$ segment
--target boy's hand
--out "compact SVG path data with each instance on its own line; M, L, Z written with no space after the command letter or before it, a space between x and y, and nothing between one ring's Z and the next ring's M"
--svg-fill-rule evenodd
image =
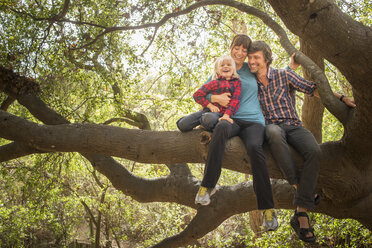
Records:
M209 108L211 112L219 112L220 110L218 107L210 103L207 105L207 108Z
M289 67L293 70L297 69L300 65L299 63L295 61L295 55L297 54L293 53L291 57L291 61Z
M219 121L225 120L231 123L232 125L234 123L233 119L231 119L229 115L225 114L220 118L219 117Z

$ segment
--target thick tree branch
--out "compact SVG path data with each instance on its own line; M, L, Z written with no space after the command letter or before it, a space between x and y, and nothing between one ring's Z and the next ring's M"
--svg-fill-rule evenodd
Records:
M139 124L135 122L130 119L126 118L122 118L118 117L120 118L112 118L108 120L103 123L104 125L108 125L115 122L122 122L127 123L132 126L134 126L141 127L138 125Z
M120 157L138 162L147 163L162 163L162 164L187 162L198 163L204 162L204 145L199 142L200 130L196 130L186 133L181 133L177 131L152 131L128 129L103 125L87 124L40 125L15 116L0 110L0 137L27 144L40 150L56 152L69 152L94 153ZM249 159L239 137L234 137L228 142L223 163L223 167L245 173L250 173ZM282 177L281 173L275 165L267 148L265 148L268 163L271 176L278 178ZM335 166L330 167L329 165L324 168L326 175L334 173L339 169L338 173L344 173L345 168L342 168L340 163L335 163ZM352 184L355 184L351 176L356 173L359 174L354 168L348 168L351 169L349 176ZM293 155L297 164L301 164L301 157L295 153ZM327 153L328 160L332 158L334 151ZM333 189L339 194L341 189ZM349 194L350 199L356 197ZM337 185L334 181L332 181L332 185ZM339 183L345 184L345 181ZM359 194L365 194L360 191Z
M134 161L146 163L158 160L158 163L170 163L179 162L189 157L192 162L202 162L200 152L202 144L198 144L199 131L184 134L172 131L162 132L128 129L105 125L89 124L78 124L42 125L28 121L10 114L4 111L0 111L0 130L0 137L19 142L23 142L35 148L45 151L61 151L68 152L77 151L83 153L88 153L90 152L121 157ZM173 150L179 154L170 160L160 158L161 154L168 148L170 144ZM142 141L150 146L141 148ZM196 154L195 158L190 158L190 154ZM169 142L169 137L174 137L174 140Z
M95 153L113 155L136 161L148 163L164 163L203 162L203 145L199 143L199 135L200 131L196 130L188 133L172 132L161 132L138 130L131 130L122 128L88 124L39 125L0 110L0 136L13 140L26 143L41 150L69 152L76 151L82 153L95 167L99 172L108 177L115 187L139 201L167 201L176 202L188 206L194 206L193 199L197 189L198 181L186 173L182 175L171 173L170 177L155 179L143 179L134 175L110 157L86 153ZM365 197L369 197L372 184L367 175L355 167L345 166L344 158L337 155L345 148L340 144L330 143L322 145L324 154L318 184L327 198L338 204L362 201ZM236 137L228 141L223 166L226 168L250 174L249 160L240 139ZM274 163L269 152L265 149L271 177L283 177ZM366 209L361 205L362 209L359 210L358 218L366 218ZM295 163L300 165L302 163L299 155L294 152ZM331 215L336 216L340 211L345 215L339 206ZM328 179L331 174L332 180ZM354 214L353 218L357 218Z
M38 150L34 148L21 143L20 143L13 142L6 145L0 146L0 162L2 162L14 159L28 155L36 153L45 153L42 151Z
M15 101L15 99L9 96L9 97L6 98L2 103L0 107L1 110L7 111L8 107Z

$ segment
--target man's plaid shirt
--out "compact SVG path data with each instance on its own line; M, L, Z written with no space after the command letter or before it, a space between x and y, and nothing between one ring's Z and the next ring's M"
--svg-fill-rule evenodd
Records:
M269 67L267 76L269 83L267 87L257 80L259 88L258 94L261 107L265 118L266 124L284 124L289 125L302 126L302 124L297 113L296 108L295 94L296 90L307 94L313 96L314 89L316 88L316 84L301 77L291 70L276 69Z
M220 109L220 114L226 114L231 117L235 114L238 109L240 104L241 94L241 81L237 78L233 78L229 80L220 77L216 80L213 80L203 85L195 92L193 96L195 101L201 105L205 108L210 102L208 101L206 97L208 94L217 95L225 93L231 93L230 102L227 108L223 107L217 103L211 103L216 106Z

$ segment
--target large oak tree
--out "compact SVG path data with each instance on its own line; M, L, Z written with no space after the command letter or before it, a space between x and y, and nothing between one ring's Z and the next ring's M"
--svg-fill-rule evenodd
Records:
M306 70L311 79L317 81L322 103L344 126L344 134L342 139L320 144L323 154L318 184L323 196L323 201L314 211L338 218L354 218L372 231L372 216L369 211L372 204L372 118L371 107L372 89L370 85L372 81L372 29L351 18L340 10L332 0L268 1L272 8L291 32L301 38L309 49L302 49L309 57L298 51L291 43L282 27L267 14L242 2L227 0L190 1L166 13L157 13L148 22L145 17L138 25L125 25L125 20L118 25L107 26L93 23L85 19L70 19L74 3L65 0L59 10L40 17L31 11L17 9L10 5L6 7L12 14L21 16L31 23L44 23L44 41L53 29L60 29L60 33L69 25L94 27L96 31L77 44L73 44L63 55L76 65L80 63L77 58L72 56L72 52L91 48L102 39L112 33L141 29L151 29L155 31L149 41L149 46L153 45L158 29L168 21L208 6L221 5L259 18L278 35L281 44L288 54L297 53L296 58ZM95 169L107 177L115 188L141 202L173 202L197 209L197 214L182 232L164 240L156 246L161 247L172 247L186 245L201 237L218 226L225 220L233 215L256 209L255 196L252 183L248 182L219 188L209 207L197 207L194 203L194 198L200 182L192 175L186 163L204 163L208 145L200 141L201 130L184 133L176 131L150 131L148 122L144 116L133 111L125 111L126 119L141 129L129 129L97 124L70 123L66 117L52 109L39 96L42 90L34 79L19 75L12 68L0 67L0 90L9 97L3 102L0 114L0 137L12 141L0 148L0 161L6 161L37 153L64 152L79 152L89 161ZM333 96L329 83L321 68L308 57L318 60L324 58L335 66L345 77L352 87L352 91L357 107L353 109L348 107ZM274 179L272 183L276 208L293 209L291 187L282 180L283 177L266 148L270 176ZM250 173L249 160L239 138L235 137L229 141L222 167L244 173ZM159 164L166 164L170 172L168 176L154 179L144 179L133 174L111 156L144 163ZM26 108L30 114L43 124L28 120L7 112L8 106L15 100ZM92 50L91 63L79 65L86 69L109 70L107 66L102 66L96 56L97 48ZM312 126L311 112L305 105L304 117L308 126ZM293 149L293 155L297 165L301 169L302 158ZM316 114L318 118L322 113L322 106L318 106ZM127 13L123 13L123 19L127 17Z

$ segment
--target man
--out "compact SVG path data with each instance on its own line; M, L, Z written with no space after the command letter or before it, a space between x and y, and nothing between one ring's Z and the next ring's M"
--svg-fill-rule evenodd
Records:
M260 104L266 121L266 125L265 136L268 142L272 154L275 160L286 176L288 181L296 190L294 201L296 208L294 216L291 219L291 225L296 232L300 239L306 242L315 242L314 230L309 225L307 210L313 208L316 202L314 194L318 176L321 151L314 137L308 130L304 128L296 112L295 95L296 90L307 94L311 96L317 95L316 84L305 79L299 76L291 70L275 69L270 67L272 60L272 53L270 48L264 41L254 41L248 51L248 64L250 69L256 76L259 89L258 92ZM304 163L301 175L297 175L296 169L289 149L288 144L295 148L303 157ZM336 97L351 106L355 106L350 99L335 93Z

